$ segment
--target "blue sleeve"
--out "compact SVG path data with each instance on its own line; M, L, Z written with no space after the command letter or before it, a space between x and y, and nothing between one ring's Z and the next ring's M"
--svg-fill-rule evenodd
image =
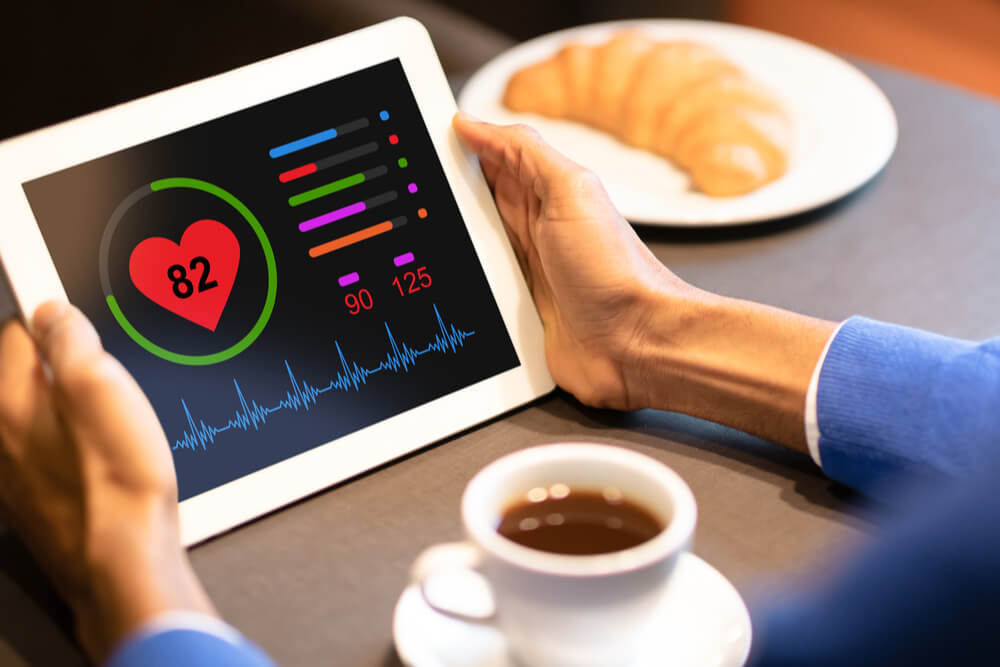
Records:
M1000 460L991 462L964 479L947 481L929 489L920 485L898 506L907 508L904 515L889 523L879 541L857 553L824 583L775 601L760 613L753 613L754 637L750 667L889 667L893 666L924 667L996 665L1000 606L1000 495L996 488L1000 467Z
M128 640L114 651L104 667L176 667L182 665L186 667L276 667L269 657L253 644L247 641L233 643L215 635L193 630L171 630Z
M820 436L819 449L823 470L828 476L867 494L879 494L890 482L917 477L962 476L978 468L1000 445L1000 338L977 344L858 317L847 320L831 343L820 373L817 394L817 414Z

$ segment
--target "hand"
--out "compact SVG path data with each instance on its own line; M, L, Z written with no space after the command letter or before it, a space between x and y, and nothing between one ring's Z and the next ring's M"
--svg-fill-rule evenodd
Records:
M99 661L126 635L160 612L175 608L214 613L179 544L176 480L167 440L148 401L127 371L103 350L96 332L81 313L67 304L50 303L41 307L34 318L34 340L20 323L9 321L0 329L0 515L20 536L75 612L78 635L91 657Z
M613 206L596 176L550 148L535 132L522 126L495 126L459 113L452 123L460 139L478 156L545 328L545 357L554 380L586 404L623 409L652 408L672 410L716 421L805 451L804 415L806 390L819 356L835 325L791 312L705 292L682 281L657 260Z
M478 156L544 325L546 358L554 381L586 404L630 410L646 406L645 389L636 385L628 371L641 344L656 296L668 293L685 294L697 291L669 272L655 257L614 207L596 176L552 149L532 129L522 126L498 126L479 122L460 112L452 123L460 139Z

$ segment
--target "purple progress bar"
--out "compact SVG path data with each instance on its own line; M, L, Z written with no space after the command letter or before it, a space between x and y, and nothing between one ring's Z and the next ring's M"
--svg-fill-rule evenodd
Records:
M398 196L397 191L391 190L370 198L329 212L320 216L312 218L300 223L298 227L301 232L306 232L381 205L395 200Z
M393 262L396 267L400 267L413 262L414 260L414 255L412 252L408 252L395 257L394 256Z
M356 272L352 272L341 276L338 280L339 286L344 287L355 283L359 281L359 274Z
M365 202L361 201L342 208L337 209L322 215L305 221L299 224L300 231L305 232L336 221L354 214L364 211L366 208Z

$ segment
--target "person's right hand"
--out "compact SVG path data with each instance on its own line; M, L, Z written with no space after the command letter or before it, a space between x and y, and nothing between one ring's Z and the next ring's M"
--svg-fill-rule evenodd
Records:
M821 352L836 324L771 307L712 294L689 285L664 268L617 211L596 176L558 153L529 128L481 123L461 113L452 123L459 137L479 158L544 325L546 361L556 382L586 404L621 409L654 408L677 411L723 423L801 450L806 449L804 417L806 391Z
M554 381L586 404L623 409L647 407L646 389L629 371L640 349L655 298L698 292L666 269L646 247L611 202L597 177L545 144L534 130L523 126L498 126L477 121L460 112L452 123L460 139L478 155L544 325L546 357Z

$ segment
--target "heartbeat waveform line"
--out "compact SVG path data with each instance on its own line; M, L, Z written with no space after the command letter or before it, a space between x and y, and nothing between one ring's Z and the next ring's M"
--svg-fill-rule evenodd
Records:
M259 431L272 414L283 410L308 411L318 402L319 397L333 391L360 391L371 376L384 371L409 373L420 357L431 352L455 354L475 332L458 329L454 324L446 324L434 304L435 317L439 330L425 347L417 349L397 342L387 322L384 323L390 349L378 364L368 367L347 359L337 340L333 341L342 368L325 385L317 386L297 380L287 360L284 362L291 387L278 402L270 407L246 398L236 378L233 382L239 406L230 419L222 425L207 424L204 419L195 419L183 397L181 403L189 428L171 449L207 450L209 444L214 444L216 436L234 429Z

